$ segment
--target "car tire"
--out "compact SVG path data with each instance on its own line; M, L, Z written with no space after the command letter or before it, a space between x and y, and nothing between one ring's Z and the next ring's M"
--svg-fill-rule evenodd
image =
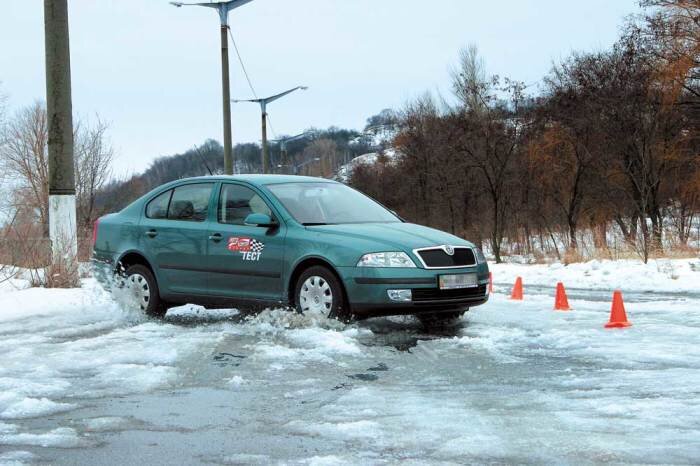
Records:
M295 305L298 312L323 312L326 316L345 322L351 321L352 315L347 307L344 291L339 280L335 274L327 268L322 266L312 266L301 273L297 280L295 287Z
M149 268L140 264L136 264L128 267L125 273L126 281L126 286L134 287L134 293L142 293L134 296L138 302L141 309L148 315L154 317L163 317L167 310L165 304L160 298L158 285L154 276Z
M431 313L417 314L416 317L424 327L429 328L451 326L457 324L461 317L465 314L467 310L458 311L444 312Z

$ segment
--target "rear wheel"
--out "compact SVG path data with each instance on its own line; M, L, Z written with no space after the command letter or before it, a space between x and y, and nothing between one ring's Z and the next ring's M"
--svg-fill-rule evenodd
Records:
M345 304L345 296L341 285L334 273L325 267L321 266L314 266L307 269L301 274L297 280L295 291L295 303L296 307L299 312L316 312L321 313L331 318L346 322L351 319L351 315Z
M461 311L444 312L434 313L425 313L416 315L416 318L422 323L424 327L430 328L456 325L462 316L465 314L466 310Z
M160 298L157 282L149 268L140 264L136 264L128 267L125 273L126 276L125 285L133 300L145 313L152 316L161 317L165 314L166 308Z

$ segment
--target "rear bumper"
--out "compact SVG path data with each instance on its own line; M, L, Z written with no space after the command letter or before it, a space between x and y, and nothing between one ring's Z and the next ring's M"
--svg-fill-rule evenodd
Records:
M439 269L407 268L403 269L343 267L339 269L348 297L349 304L353 313L360 317L415 314L462 310L488 302L488 286L489 274L488 267L485 263L470 267L451 269ZM451 292L444 292L438 289L438 276L445 274L461 274L464 273L476 273L479 287ZM406 302L392 301L386 292L391 289L412 289L413 300Z

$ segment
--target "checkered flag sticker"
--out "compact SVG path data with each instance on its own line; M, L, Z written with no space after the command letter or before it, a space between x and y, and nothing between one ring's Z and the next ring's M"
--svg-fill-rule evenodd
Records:
M265 246L265 244L261 242L254 239L252 239L251 242L251 247L250 251L253 252L257 252L261 253L263 250Z

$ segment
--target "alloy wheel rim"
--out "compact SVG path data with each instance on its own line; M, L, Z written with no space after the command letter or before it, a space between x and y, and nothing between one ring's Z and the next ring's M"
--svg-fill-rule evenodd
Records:
M128 277L129 287L133 298L142 310L146 310L150 301L150 288L146 279L141 274L133 274Z
M317 276L311 276L305 280L301 287L299 295L302 313L308 311L330 313L333 302L333 296L331 288L329 284L324 278Z

